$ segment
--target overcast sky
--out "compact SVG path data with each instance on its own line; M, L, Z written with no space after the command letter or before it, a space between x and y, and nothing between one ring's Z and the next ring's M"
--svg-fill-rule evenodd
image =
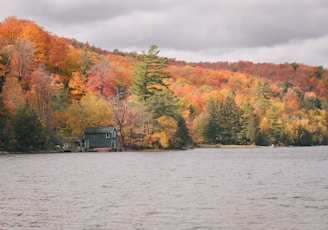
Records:
M295 62L328 68L328 0L323 0L9 0L0 6L0 20L2 21L8 16L15 16L19 18L32 20L43 27L48 31L59 36L75 39L110 51L117 49L124 51L136 51L147 50L150 45L154 44L159 47L160 55L187 61L206 62L245 60L255 62L271 62L276 63Z

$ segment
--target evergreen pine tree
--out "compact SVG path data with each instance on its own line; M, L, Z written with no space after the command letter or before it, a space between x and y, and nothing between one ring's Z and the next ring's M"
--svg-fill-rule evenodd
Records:
M225 101L220 104L219 113L219 120L220 130L221 142L224 144L237 144L238 142L238 138L237 133L239 132L240 128L240 111L235 102L233 96L228 96Z
M152 116L152 120L145 121L143 127L146 136L151 136L152 130L149 131L146 127L151 127L156 130L156 119L157 119L163 116L167 116L172 118L177 121L178 127L176 133L177 140L170 140L171 146L175 148L186 144L186 140L180 136L184 133L186 139L188 136L188 131L183 130L186 128L185 122L180 121L182 118L179 113L178 104L178 99L174 94L174 93L169 87L167 79L171 78L170 74L166 72L166 68L167 58L159 57L158 55L159 51L155 45L150 47L148 51L138 56L138 59L134 67L134 74L131 80L132 84L131 90L133 94L137 96L138 100L143 104L147 112L149 112Z
M240 143L243 144L249 144L254 143L252 144L257 144L258 135L259 131L259 120L258 116L254 113L254 109L247 101L243 106L241 111L240 120L241 128L238 134L238 138Z
M178 109L177 102L178 104L178 99L170 89L165 89L162 91L158 92L148 99L147 106L148 111L152 114L154 119L156 119L164 115L169 116L175 118L177 115Z
M13 132L12 128L10 124L10 115L8 110L5 106L3 102L3 99L0 95L0 150L12 150L13 146L13 141L14 135L13 137Z
M189 134L187 126L185 121L183 117L182 116L178 116L176 119L178 128L174 136L174 138L175 139L171 140L171 147L174 148L178 148L176 149L182 148L187 145L191 145L192 144L192 140Z
M131 89L132 93L136 95L142 102L146 103L150 97L152 97L156 93L163 90L169 86L163 81L171 76L165 71L167 59L162 57L158 57L159 50L157 50L158 46L152 45L149 49L147 53L145 52L138 56L138 60L134 67L134 74L132 78L132 85Z
M12 123L15 135L16 150L26 152L26 151L39 150L43 149L44 145L46 141L46 137L43 125L36 112L26 103L23 107L19 108L13 118L13 123Z
M217 143L218 135L219 131L218 114L218 102L212 98L210 98L206 106L207 113L205 123L203 129L203 135L205 142L213 144Z

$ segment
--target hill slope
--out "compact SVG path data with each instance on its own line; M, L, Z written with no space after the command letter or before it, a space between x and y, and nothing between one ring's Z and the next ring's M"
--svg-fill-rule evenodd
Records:
M51 140L51 136L81 136L85 127L92 126L114 125L120 128L120 145L131 146L167 147L175 141L180 125L177 118L151 122L145 119L145 114L152 110L139 103L131 89L136 72L136 66L140 66L140 59L146 54L126 53L116 50L109 52L74 40L59 37L48 32L31 21L10 17L0 24L0 85L2 117L0 127L2 133L11 133L7 139L1 134L0 148L9 149L17 146L17 134L11 118L17 116L19 109L27 104L37 115L46 131L46 140ZM176 107L188 128L195 143L256 144L272 144L270 143L301 145L328 144L327 116L328 102L328 71L320 66L313 67L297 63L286 63L278 65L268 63L256 64L245 61L234 63L223 62L211 63L187 63L182 61L168 60L165 69L170 76L166 83L177 98ZM144 133L146 123L152 132ZM173 131L168 127L174 127Z

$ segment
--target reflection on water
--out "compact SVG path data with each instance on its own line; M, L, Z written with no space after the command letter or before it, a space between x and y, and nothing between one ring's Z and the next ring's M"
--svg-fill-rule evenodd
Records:
M185 151L160 152L78 153L19 155L0 155L0 229L27 229L31 228L50 229L326 229L328 225L328 147L310 147L306 148L262 148L240 149L197 149Z

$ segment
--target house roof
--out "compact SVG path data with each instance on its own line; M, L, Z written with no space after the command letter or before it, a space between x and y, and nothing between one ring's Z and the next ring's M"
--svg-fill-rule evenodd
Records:
M110 133L114 131L115 129L116 131L115 127L111 126L107 126L109 127L90 127L86 128L84 133L86 134L101 133Z

